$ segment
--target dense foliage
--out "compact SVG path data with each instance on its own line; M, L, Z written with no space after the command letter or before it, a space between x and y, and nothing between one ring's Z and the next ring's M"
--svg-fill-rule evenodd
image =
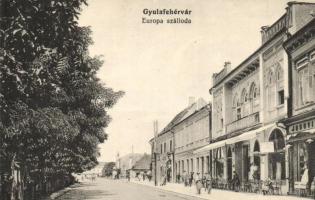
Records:
M0 159L9 174L16 162L26 170L27 179L35 181L41 177L48 178L57 174L63 174L83 171L89 169L97 164L98 149L97 145L106 139L107 135L104 131L110 121L110 117L107 112L117 101L124 92L116 92L102 84L96 75L103 62L97 57L91 58L88 53L88 48L92 41L90 37L91 32L88 27L80 27L77 21L81 6L87 3L86 0L6 0L0 2L1 12L0 36L1 40L0 55Z
M115 166L115 162L108 162L107 164L106 162L103 168L102 172L104 176L108 177L112 176L112 172L113 172Z

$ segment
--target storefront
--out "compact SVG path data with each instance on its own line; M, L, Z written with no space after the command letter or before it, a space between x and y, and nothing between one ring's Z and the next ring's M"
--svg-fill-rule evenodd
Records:
M287 145L289 156L289 167L288 174L290 182L290 193L305 196L311 195L315 190L314 182L315 170L315 141L314 143L315 137L315 39L314 35L315 29L315 18L312 18L312 20L288 39L283 45L289 57L289 87L291 88L290 95L292 104L289 107L289 118L283 121L288 128Z
M315 119L310 119L297 123L293 124L289 126L289 133L287 142L289 149L288 148L290 164L289 166L290 188L290 193L295 194L304 195L306 196L310 194L315 191L315 183L314 179L315 175L315 139ZM315 118L315 116L312 117Z
M213 170L214 168L213 173L214 173L213 176L215 178L221 179L224 178L224 166L225 156L224 147L219 147L213 151L214 157L213 155L214 159L213 165L214 163Z
M280 180L284 181L286 180L285 159L285 143L284 136L281 130L279 129L274 129L271 133L269 137L269 142L273 142L273 151L269 152L268 155L268 175L271 180Z
M161 154L158 161L159 161L158 168L159 172L158 175L158 179L162 184L166 179L166 182L171 182L175 181L174 177L174 154L172 153L164 153L166 154Z

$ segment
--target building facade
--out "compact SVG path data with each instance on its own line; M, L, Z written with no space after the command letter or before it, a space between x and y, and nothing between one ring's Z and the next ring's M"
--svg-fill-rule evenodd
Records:
M210 169L210 161L211 161L209 152L204 152L194 153L195 150L209 144L211 136L211 123L210 119L211 113L211 109L210 104L207 104L203 99L199 99L199 100L188 107L187 112L183 117L174 127L175 149L175 173L177 178L177 182L181 182L183 177L184 172L189 174L194 173L199 173L203 177L205 173L209 173Z
M156 185L160 185L167 182L172 182L175 180L174 167L174 136L173 125L177 123L185 113L185 109L179 113L167 124L165 128L158 132L157 123L155 120L154 127L154 133L155 137L150 140L151 149L152 153L152 178Z
M229 184L233 177L233 172L237 173L241 182L241 187L247 187L249 182L260 180L271 180L281 192L286 193L289 189L289 158L286 143L287 132L285 126L281 123L283 119L288 118L289 90L289 62L287 53L283 47L283 43L292 35L298 31L313 18L310 14L315 8L314 4L307 3L289 2L285 13L274 23L270 26L263 26L261 30L262 40L262 45L239 65L232 70L230 62L226 62L223 69L218 73L213 75L213 86L210 90L212 97L212 139L210 144L205 147L196 150L196 152L203 152L211 151L212 163L212 176L219 181Z
M156 176L158 183L162 184L166 179L166 182L173 182L174 176L174 136L170 126L167 126L158 136L156 143L157 152L156 157Z
M155 134L156 136L150 140L152 155L152 170L153 180L159 185L164 183L162 182L177 182L184 171L189 172L198 172L203 173L208 171L210 159L209 155L203 152L194 156L193 152L194 150L208 144L210 136L210 105L206 103L203 99L200 99L196 102L190 102L189 106L178 113L164 129L158 133ZM158 129L154 128L155 132Z
M119 171L121 177L126 177L127 173L128 170L132 169L132 167L136 162L142 158L143 154L135 153L130 153L128 154L123 156L117 155L115 165L115 169Z
M284 122L288 129L287 140L289 160L289 170L290 192L295 193L301 193L301 190L306 190L307 194L311 189L314 190L315 164L315 160L314 156L315 150L315 87L315 17L314 19L297 32L285 42L284 46L288 53L290 60L289 64L290 90L291 101L289 105L289 119L285 120Z

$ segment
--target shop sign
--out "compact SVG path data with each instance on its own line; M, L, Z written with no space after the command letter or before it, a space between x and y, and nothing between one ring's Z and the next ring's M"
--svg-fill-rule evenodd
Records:
M274 151L274 143L272 142L264 142L260 144L260 149L261 147L260 152L263 153L273 153Z

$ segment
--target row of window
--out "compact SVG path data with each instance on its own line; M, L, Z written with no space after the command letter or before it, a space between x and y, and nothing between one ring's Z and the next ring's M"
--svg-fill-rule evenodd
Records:
M309 54L306 54L303 58L299 60L295 63L297 75L296 82L296 93L298 98L296 99L295 104L297 108L302 107L314 102L315 100L315 51L314 51Z
M283 105L285 101L284 95L283 76L283 71L280 64L278 63L277 63L275 68L275 72L271 67L269 70L267 74L266 90L266 94L267 100L266 98L267 107L268 111L273 111L277 105L278 106Z
M208 114L204 116L202 116L192 124L184 128L177 132L176 131L175 137L176 143L176 147L180 147L190 145L188 144L196 143L201 140L203 140L209 137L209 119Z
M259 103L259 90L255 83L253 82L250 87L249 94L245 88L242 91L240 98L239 99L238 94L235 94L233 98L233 105L232 109L233 115L233 121L241 119L241 118L257 111L254 109Z
M177 172L179 175L185 172L187 173L194 172L195 172L194 168L196 167L196 172L207 173L209 173L210 169L210 157L208 156L203 156L205 157L200 157L193 159L195 158L181 160L175 163ZM195 163L194 164L194 159L197 162ZM196 166L193 165L196 164Z
M169 151L167 151L167 142L165 142L161 144L160 145L160 152L161 154L165 153L170 152L174 149L173 148L172 140L170 140L169 143Z

